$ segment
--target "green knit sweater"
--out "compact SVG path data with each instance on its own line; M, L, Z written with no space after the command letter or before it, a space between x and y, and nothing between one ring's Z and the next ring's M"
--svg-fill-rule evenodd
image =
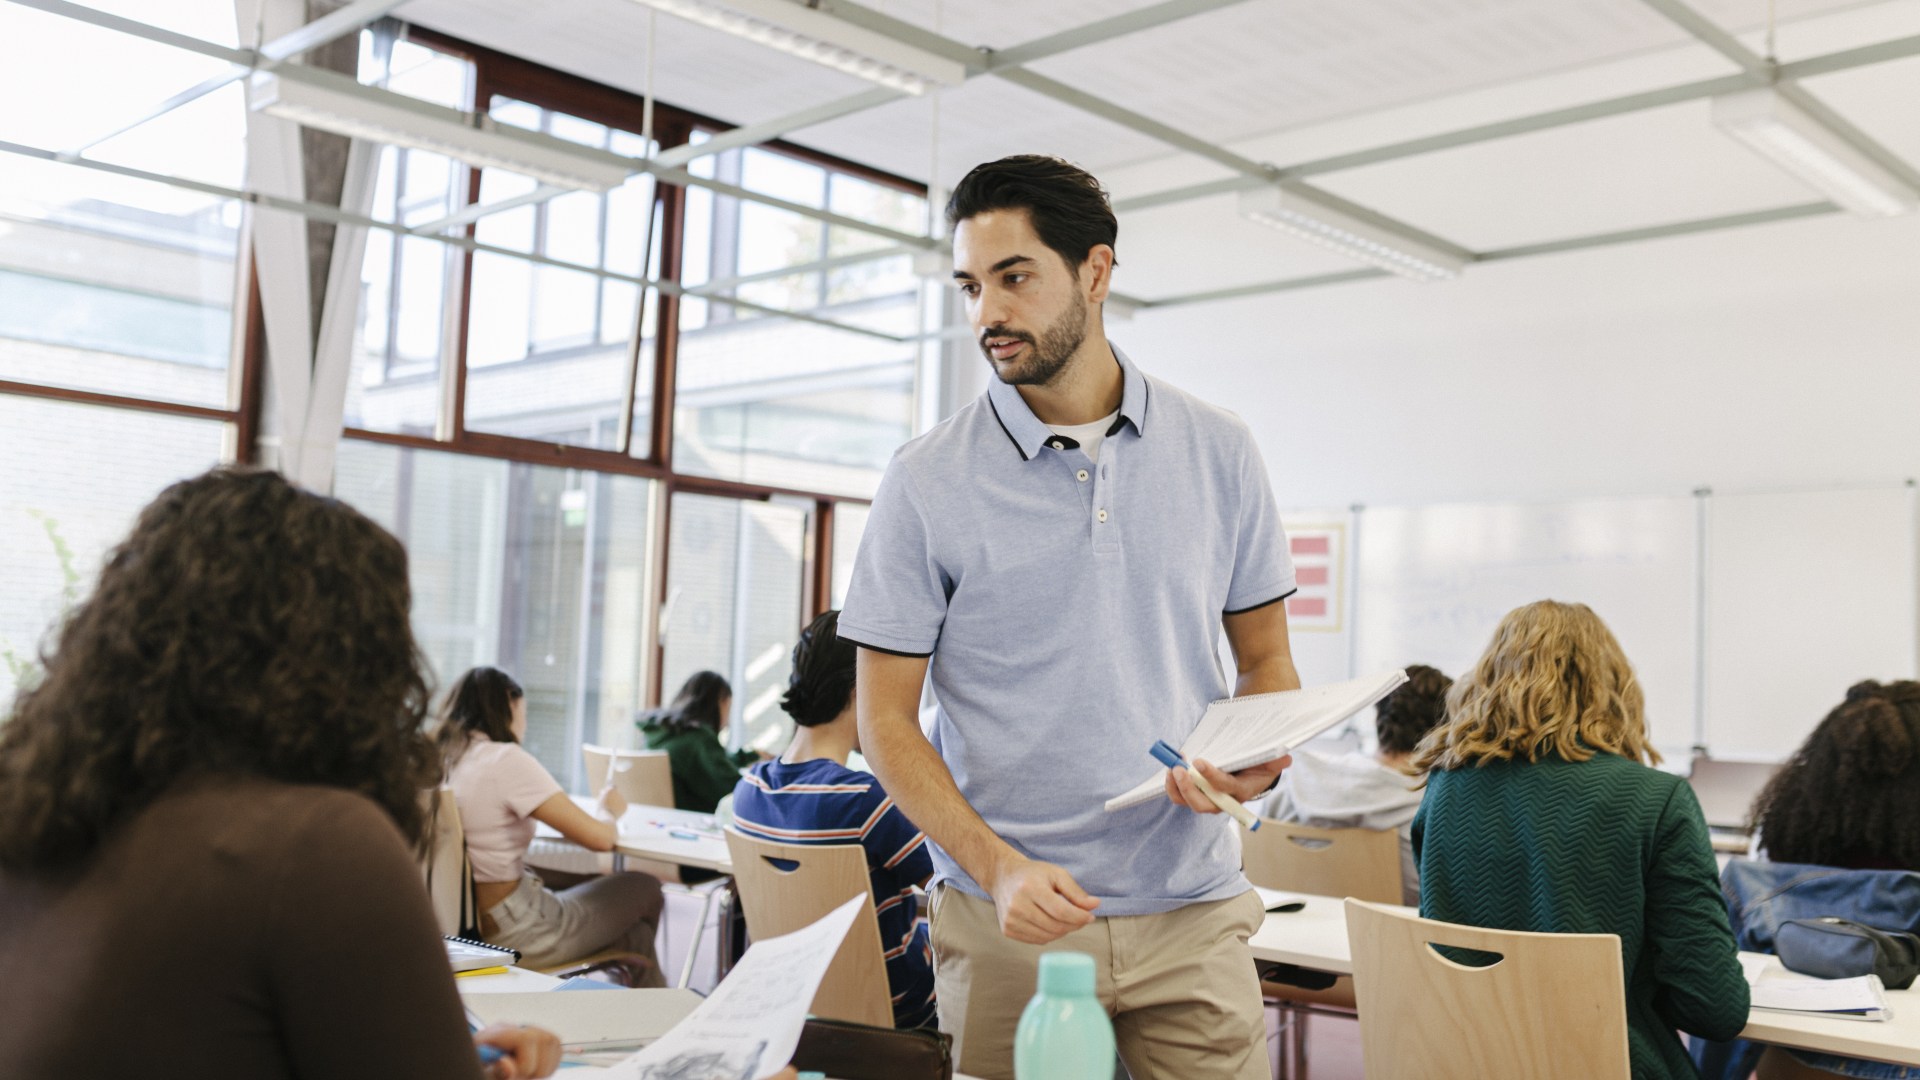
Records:
M1500 762L1433 773L1411 832L1422 883L1421 914L1428 918L1483 927L1546 932L1618 934L1622 943L1630 1056L1634 1080L1673 1080L1698 1077L1675 1028L1717 1040L1732 1039L1746 1023L1749 1001L1701 809L1684 780L1613 754L1597 753L1586 762L1569 762L1554 755L1532 763Z

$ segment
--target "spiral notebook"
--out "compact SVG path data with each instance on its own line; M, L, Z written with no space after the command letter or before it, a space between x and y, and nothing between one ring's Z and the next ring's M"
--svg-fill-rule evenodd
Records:
M467 938L446 936L445 943L452 970L458 972L518 963L522 955L518 951Z
M1178 748L1186 760L1203 759L1229 773L1284 756L1297 747L1379 701L1408 681L1404 671L1397 669L1386 673L1308 688L1218 700L1209 705L1192 734ZM1104 804L1108 813L1142 804L1164 794L1166 769L1157 769L1152 776ZM1146 747L1140 747L1143 761L1150 761Z

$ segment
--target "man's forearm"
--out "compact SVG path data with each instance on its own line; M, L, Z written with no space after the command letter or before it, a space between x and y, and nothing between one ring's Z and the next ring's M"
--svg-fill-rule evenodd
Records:
M1018 853L994 833L959 791L948 768L912 717L869 717L863 708L861 719L862 750L883 786L906 817L957 862L982 888L990 888L1004 861Z
M1244 670L1238 672L1234 692L1236 697L1301 688L1301 681L1289 654L1283 653L1276 656L1270 656Z

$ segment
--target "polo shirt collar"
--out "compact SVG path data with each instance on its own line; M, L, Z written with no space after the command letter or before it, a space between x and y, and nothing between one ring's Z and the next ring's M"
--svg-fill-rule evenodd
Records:
M990 374L987 395L989 406L1000 426L1025 461L1033 460L1053 434L1052 430L1034 414L1016 388ZM1109 345L1123 375L1123 394L1118 417L1106 434L1113 435L1125 424L1131 423L1137 434L1144 435L1144 425L1150 401L1150 392L1145 378L1117 345Z

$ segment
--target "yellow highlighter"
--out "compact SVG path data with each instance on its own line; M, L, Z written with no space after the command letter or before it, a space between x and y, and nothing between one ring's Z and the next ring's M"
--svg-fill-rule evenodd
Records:
M1260 826L1260 819L1254 815L1240 802L1214 789L1205 777L1191 767L1180 753L1164 740L1157 740L1150 749L1150 754L1168 768L1187 767L1192 782L1221 810L1238 821L1250 831L1256 831Z
M459 971L454 973L456 978L463 977L510 973L509 966L492 966L488 967Z

